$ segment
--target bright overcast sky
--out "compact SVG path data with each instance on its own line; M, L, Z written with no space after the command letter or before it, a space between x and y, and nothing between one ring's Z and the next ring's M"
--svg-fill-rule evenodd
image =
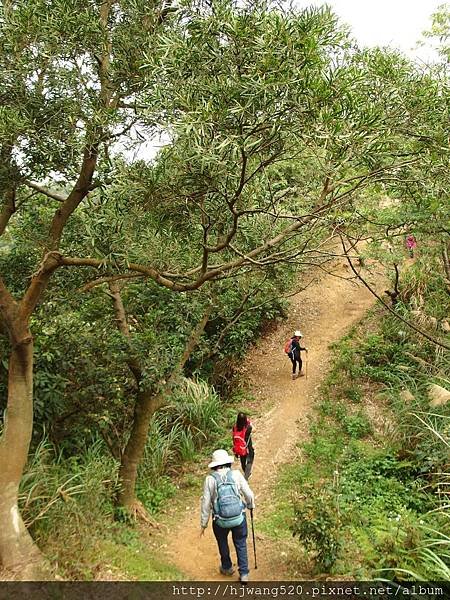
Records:
M293 0L297 7L318 6L328 3L343 21L350 26L353 34L362 45L369 46L389 46L398 48L410 56L426 60L432 56L429 50L425 48L415 48L416 44L424 30L429 29L431 14L436 11L438 6L444 4L446 0L329 0L325 2L321 0Z

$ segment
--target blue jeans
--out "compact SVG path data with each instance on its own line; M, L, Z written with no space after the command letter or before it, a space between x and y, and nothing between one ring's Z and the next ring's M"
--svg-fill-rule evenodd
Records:
M236 551L239 571L240 575L244 575L249 573L247 549L247 538L248 532L246 518L244 513L244 519L241 525L229 529L218 526L213 519L213 531L216 538L221 559L221 565L223 569L230 569L232 564L228 542L228 535L231 530L233 543Z

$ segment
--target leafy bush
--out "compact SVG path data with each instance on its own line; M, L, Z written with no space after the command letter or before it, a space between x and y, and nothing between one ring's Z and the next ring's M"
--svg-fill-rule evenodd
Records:
M344 429L349 436L357 439L365 437L371 433L373 429L371 424L367 416L362 412L352 415L348 415L344 417L343 423Z
M137 486L137 496L150 514L154 514L158 512L168 499L172 497L176 493L176 488L169 477L161 476L154 484L145 479L139 479Z
M340 488L340 497L342 505L349 510L362 509L367 514L377 515L380 511L391 517L395 516L405 508L421 511L427 509L430 498L421 491L421 485L414 477L414 469L411 463L398 460L392 453L380 451L371 456L364 452L349 452L344 458L341 469Z
M292 527L293 535L298 536L307 550L313 552L318 570L329 572L335 563L337 559L341 545L340 538L340 521L336 506L336 499L331 492L323 488L319 490L311 486L305 486L302 493L294 503L294 522Z
M355 385L344 388L343 391L344 396L356 404L361 402L363 397L361 389L358 386Z

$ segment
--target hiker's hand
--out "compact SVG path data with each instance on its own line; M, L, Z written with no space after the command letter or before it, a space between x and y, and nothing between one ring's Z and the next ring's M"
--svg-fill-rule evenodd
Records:
M200 533L200 537L203 537L205 532L205 529L207 528L201 527Z

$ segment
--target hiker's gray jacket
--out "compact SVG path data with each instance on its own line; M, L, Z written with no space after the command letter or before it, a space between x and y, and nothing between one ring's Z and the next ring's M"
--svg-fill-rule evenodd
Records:
M206 529L212 509L217 496L217 489L215 480L212 475L208 475L205 479L202 499L201 502L201 527ZM232 475L241 496L245 501L247 508L253 509L255 506L254 495L243 475L238 469L232 469ZM223 476L225 476L229 468L218 468L216 472Z

